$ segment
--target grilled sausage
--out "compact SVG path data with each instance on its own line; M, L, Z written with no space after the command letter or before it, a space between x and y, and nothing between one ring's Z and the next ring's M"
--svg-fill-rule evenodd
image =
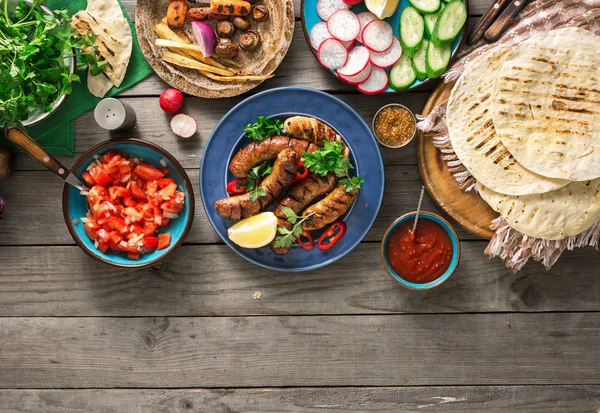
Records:
M335 221L347 211L353 203L359 193L358 188L351 192L346 192L346 187L343 185L338 185L331 193L320 201L311 206L304 211L302 215L305 216L314 212L313 216L305 221L302 225L303 230L311 231L320 229Z
M289 207L298 215L317 198L328 193L336 187L337 179L333 174L329 174L324 177L314 174L310 174L307 178L293 185L288 191L287 196L280 201L274 211L274 213L278 218L278 226L291 229L291 225L283 211L283 207ZM282 255L288 253L291 248L275 248L274 241L270 244L272 249L277 255Z
M318 148L314 145L310 144L306 141L282 136L277 136L261 141L256 141L241 149L235 156L231 162L229 169L232 174L239 178L247 177L247 175L253 167L265 161L275 159L282 150L289 148L293 150L298 155L298 159L302 156L302 152L313 152Z
M264 179L260 186L265 191L266 195L258 197L255 203L251 201L249 193L241 195L224 198L216 201L214 206L216 211L222 218L227 219L236 220L246 218L255 215L268 207L281 196L284 191L293 183L298 169L298 162L299 156L292 149L285 149L278 154L273 167L272 173Z
M336 141L343 142L342 137L332 128L317 119L303 116L295 116L285 120L283 131L287 134L296 138L306 140L322 148L324 142L328 141L331 142ZM344 144L344 156L349 157L349 150Z

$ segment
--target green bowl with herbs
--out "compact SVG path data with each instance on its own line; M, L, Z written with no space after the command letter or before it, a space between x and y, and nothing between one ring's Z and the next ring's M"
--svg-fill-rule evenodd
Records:
M58 110L72 90L72 83L81 80L76 73L78 55L84 66L96 60L93 47L89 52L76 54L79 48L93 45L94 39L88 36L81 37L70 25L71 13L64 10L52 10L44 5L45 0L0 0L0 103L0 126L30 126L40 123Z

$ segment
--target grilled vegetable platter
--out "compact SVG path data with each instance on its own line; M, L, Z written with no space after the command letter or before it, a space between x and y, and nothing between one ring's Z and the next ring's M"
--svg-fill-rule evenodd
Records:
M321 65L344 82L354 86L361 92L368 95L409 90L440 76L446 71L452 57L463 43L468 13L468 0L303 0L301 6L303 30L310 49Z
M257 86L262 82L271 78L288 50L294 30L294 16L292 0L208 0L204 3L181 0L140 0L136 7L136 27L141 48L147 60L160 77L175 88L195 96L213 98L236 96Z
M200 174L202 201L213 227L226 243L239 254L258 265L282 271L300 271L321 267L338 259L357 245L369 230L377 214L383 194L383 165L377 144L367 125L350 107L332 96L312 89L298 88L280 88L261 93L244 101L230 111L213 131L203 155Z

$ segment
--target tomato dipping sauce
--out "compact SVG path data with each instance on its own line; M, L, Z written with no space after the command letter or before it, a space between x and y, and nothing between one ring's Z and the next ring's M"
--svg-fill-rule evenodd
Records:
M408 220L398 225L391 234L388 240L386 254L391 268L400 276L408 282L423 284L431 282L442 276L450 266L453 252L452 241L444 228L439 224L429 219L421 217L418 222L416 233L412 234L413 220Z

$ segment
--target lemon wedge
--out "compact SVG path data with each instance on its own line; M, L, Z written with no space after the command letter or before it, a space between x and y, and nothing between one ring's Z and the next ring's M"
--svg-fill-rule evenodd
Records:
M376 15L380 19L384 19L393 15L398 7L399 3L399 0L365 0L365 4L369 11Z
M277 233L278 220L273 212L264 212L238 222L228 229L228 236L231 241L243 248L260 248L269 244L275 237Z

